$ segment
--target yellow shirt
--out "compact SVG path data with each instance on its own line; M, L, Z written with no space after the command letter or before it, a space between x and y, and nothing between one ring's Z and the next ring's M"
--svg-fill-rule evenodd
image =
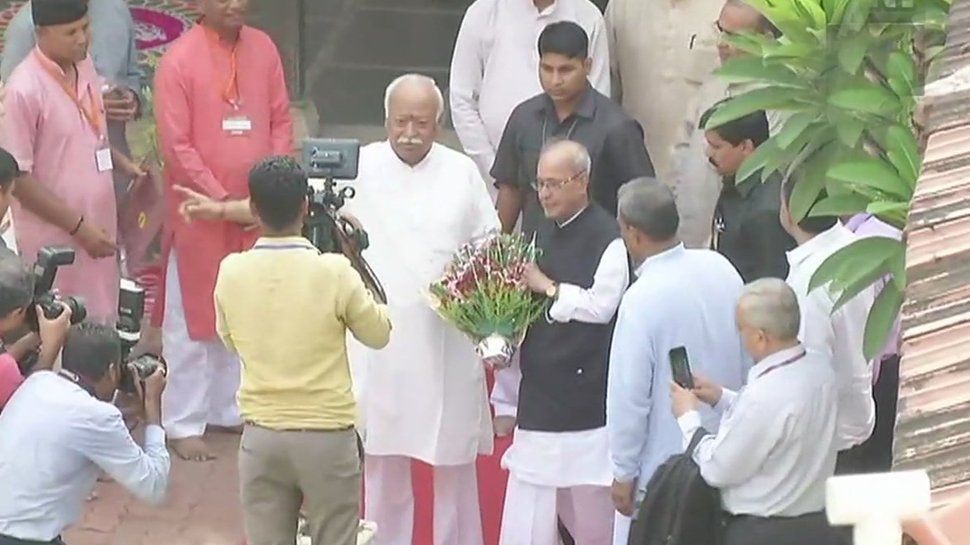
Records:
M321 254L305 239L298 237L260 238L252 250L227 256L221 263L215 290L217 330L225 345L240 356L242 363L242 381L238 399L244 420L272 429L310 429L329 430L346 428L354 425L356 412L346 347L347 329L366 346L379 350L388 343L391 327L386 308L375 301L348 260L339 254Z

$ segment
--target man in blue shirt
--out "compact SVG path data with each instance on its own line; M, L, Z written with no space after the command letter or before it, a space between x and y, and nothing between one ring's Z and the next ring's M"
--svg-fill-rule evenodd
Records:
M102 325L84 322L70 328L62 352L62 371L41 370L29 375L0 414L0 522L0 545L62 544L59 536L82 515L85 502L102 470L140 499L152 503L160 503L164 498L168 484L170 460L161 423L161 395L166 383L162 370L145 379L142 390L145 407L145 447L143 451L133 440L118 408L111 403L121 378L121 347L117 331Z
M613 500L617 511L624 516L616 520L614 543L624 543L636 502L643 497L647 483L656 469L669 457L683 451L681 433L670 407L670 385L672 378L669 353L674 348L685 347L692 370L732 389L740 388L749 365L735 323L735 309L742 287L741 277L727 259L712 250L686 249L677 235L680 220L673 194L667 186L652 178L639 178L625 184L619 191L618 213L621 235L636 266L636 278L621 302L612 341L608 374L607 421L614 475ZM707 430L716 430L719 418L710 408L701 411L702 422Z

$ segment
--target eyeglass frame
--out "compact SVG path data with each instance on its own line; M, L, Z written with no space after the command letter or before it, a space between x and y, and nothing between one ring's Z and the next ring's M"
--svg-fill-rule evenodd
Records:
M538 193L543 187L547 188L551 191L560 191L563 187L587 173L587 169L584 168L564 180L557 180L553 183L544 182L544 183L537 179L531 184L532 188Z

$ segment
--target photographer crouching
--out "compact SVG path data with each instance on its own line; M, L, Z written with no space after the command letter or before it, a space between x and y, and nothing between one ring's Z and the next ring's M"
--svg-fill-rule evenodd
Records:
M78 520L102 470L140 499L150 503L160 503L164 498L169 478L170 460L161 426L161 396L165 386L165 371L159 370L142 380L122 362L122 345L118 332L106 326L90 323L81 323L67 328L71 315L70 307L62 304L64 311L53 321L38 312L42 357L51 358L50 352L62 344L61 369L56 371L37 366L18 388L0 414L0 545L63 544L59 535ZM145 446L144 451L134 442L118 408L111 402L123 381L144 400ZM0 274L7 265L0 260Z
M16 342L4 347L4 352L0 356L0 410L2 410L16 390L24 380L21 368L24 367L28 358L36 355L36 362L32 367L37 370L53 368L61 349L66 331L70 324L70 312L65 312L53 320L45 319L42 310L37 310L39 333L29 333L20 337ZM30 306L34 304L34 286L33 275L16 255L11 253L0 256L0 337L19 335L24 331Z

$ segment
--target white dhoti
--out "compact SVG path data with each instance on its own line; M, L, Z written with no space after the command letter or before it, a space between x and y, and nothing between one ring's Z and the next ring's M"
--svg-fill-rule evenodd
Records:
M411 459L401 456L374 456L368 455L365 460L365 518L377 524L380 545L412 545L414 516L414 498L411 474ZM434 484L433 545L483 545L483 535L475 463L455 466L434 466L433 480Z
M613 545L628 545L630 532L633 519L615 511L614 516L614 534L612 542Z
M612 542L614 510L610 494L612 481L606 427L576 432L540 432L517 429L511 446L503 457L502 466L510 471L503 514L500 545L556 545L560 543L557 522L557 516L567 528L577 545L607 545Z
M202 341L192 340L189 336L184 312L175 251L172 250L166 272L166 295L162 330L163 338L163 356L168 366L167 385L162 398L163 425L169 438L178 439L203 435L207 425L230 427L242 424L236 397L240 386L241 370L239 358L227 350L220 340Z
M519 365L519 352L518 349L512 357L508 367L496 370L494 374L494 381L490 398L496 416L510 416L515 417L517 413L518 397L522 374Z

